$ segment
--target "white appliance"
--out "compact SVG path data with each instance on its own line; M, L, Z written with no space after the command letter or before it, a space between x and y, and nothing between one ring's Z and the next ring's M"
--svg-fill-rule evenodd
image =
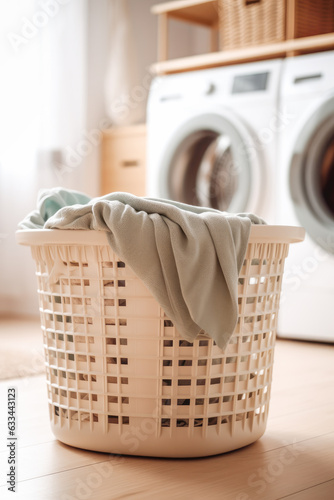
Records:
M278 325L278 333L281 337L334 342L334 51L326 52L289 58L284 60L280 98L280 113L284 114L287 125L281 129L279 145L280 156L277 170L278 200L278 223L304 226L307 234L305 242L291 247L289 256L286 262L282 297Z
M270 223L274 223L275 205L274 189L275 179L274 174L277 151L277 132L282 126L281 119L277 111L280 78L281 60L275 60L175 74L157 78L153 81L149 96L147 121L148 131L148 159L147 188L148 196L171 199L190 204L207 206L232 212L252 211Z

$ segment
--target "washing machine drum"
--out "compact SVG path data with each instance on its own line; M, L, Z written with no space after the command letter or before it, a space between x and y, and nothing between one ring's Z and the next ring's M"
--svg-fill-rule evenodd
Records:
M312 239L329 253L334 254L334 96L322 103L301 131L295 145L290 167L290 188L292 199L297 217Z
M259 186L259 166L251 146L252 142L251 136L243 124L225 116L217 115L202 115L189 120L177 130L172 139L168 144L163 155L163 163L161 167L160 186L160 192L163 197L189 204L215 208L223 211L240 212L247 210L256 212L260 210L259 203L261 198L258 194Z

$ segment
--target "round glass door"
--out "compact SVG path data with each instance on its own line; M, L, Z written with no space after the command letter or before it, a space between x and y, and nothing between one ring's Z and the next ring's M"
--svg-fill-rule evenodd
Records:
M317 244L329 252L334 254L334 98L323 106L327 113L319 123L311 120L312 132L304 131L306 138L298 148L300 152L296 153L292 159L290 174L290 189L297 217L308 233ZM327 112L333 107L332 113ZM300 137L304 136L302 131Z
M320 195L330 216L333 218L333 224L334 222L334 130L333 133L323 150L322 157L319 166L319 179L318 177Z
M169 185L171 197L175 200L190 204L210 207L224 211L228 210L238 190L239 178L239 173L233 162L233 155L231 147L231 140L229 136L208 130L196 132L189 136L176 153L170 171Z
M258 177L254 163L247 151L247 147L251 142L251 137L241 124L235 124L225 118L214 115L209 115L196 118L188 122L180 129L166 149L165 162L162 168L160 191L163 196L183 203L208 207L231 212L241 212L250 207L250 197L256 197L259 186ZM250 211L255 211L259 208L252 205Z

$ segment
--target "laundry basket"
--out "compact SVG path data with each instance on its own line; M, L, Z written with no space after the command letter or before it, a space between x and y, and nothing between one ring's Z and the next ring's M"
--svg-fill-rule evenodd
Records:
M226 350L222 351L211 338L202 333L193 343L185 341L148 290L127 264L121 261L109 246L105 232L62 230L34 230L16 232L19 244L30 245L37 268L38 291L45 357L49 413L53 432L60 441L76 447L103 452L164 457L191 457L211 455L229 451L252 443L264 433L268 414L271 386L277 318L284 263L290 243L303 240L304 229L280 226L252 226L248 247L239 277L238 292L239 316L236 328Z

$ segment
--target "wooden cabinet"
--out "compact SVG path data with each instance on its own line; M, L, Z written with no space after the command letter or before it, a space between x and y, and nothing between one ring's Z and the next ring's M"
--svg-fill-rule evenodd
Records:
M146 192L146 126L142 124L133 126L107 129L103 133L101 155L101 195L116 191L122 191L131 193L138 196L145 196Z

